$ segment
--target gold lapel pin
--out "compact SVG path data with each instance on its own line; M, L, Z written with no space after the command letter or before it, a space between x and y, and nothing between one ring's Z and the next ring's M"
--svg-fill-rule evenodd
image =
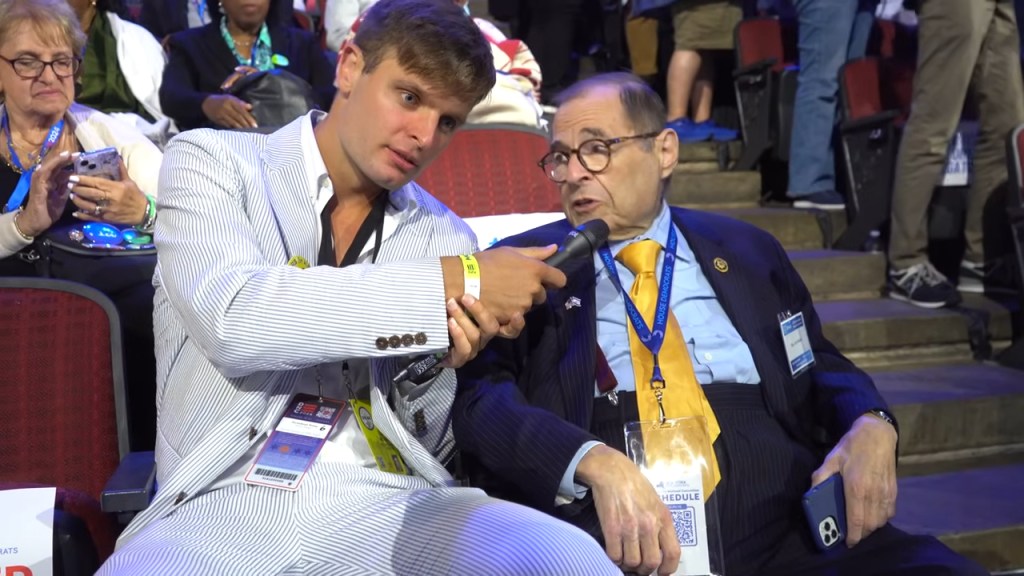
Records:
M716 257L713 262L716 270L722 273L728 272L729 267L727 262L721 257Z

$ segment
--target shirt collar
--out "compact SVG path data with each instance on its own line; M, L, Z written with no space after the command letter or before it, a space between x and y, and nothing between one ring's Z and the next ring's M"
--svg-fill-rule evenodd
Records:
M635 242L648 239L656 241L663 249L667 241L670 227L674 226L671 216L671 212L666 202L663 201L660 210L649 228L640 234L632 238L607 243L614 258L626 246ZM692 262L695 256L677 227L676 229L678 238L675 257L683 262ZM599 254L595 252L594 256L596 272L599 276L604 269L604 264Z
M306 189L318 217L334 194L333 185L329 177L327 167L321 154L314 135L314 127L328 115L325 111L313 110L300 123L299 138L305 165ZM411 182L402 187L390 192L386 209L383 235L386 240L401 223L413 215L421 206L418 187Z

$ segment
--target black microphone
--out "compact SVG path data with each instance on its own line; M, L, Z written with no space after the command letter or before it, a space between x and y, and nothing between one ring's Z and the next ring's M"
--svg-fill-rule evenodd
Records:
M589 256L598 248L607 241L609 230L607 223L599 218L584 223L572 230L567 236L561 247L556 253L543 261L553 267L559 268L572 259ZM416 381L435 368L448 355L446 351L419 357L396 375L391 382L395 384L406 379Z
M558 252L544 260L545 263L553 267L559 268L571 259L588 256L606 242L609 234L609 228L606 222L600 219L594 219L580 225L570 232Z

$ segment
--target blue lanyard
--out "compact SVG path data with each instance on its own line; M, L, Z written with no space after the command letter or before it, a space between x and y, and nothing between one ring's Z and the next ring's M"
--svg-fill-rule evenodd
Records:
M0 118L0 125L5 135L11 162L14 167L22 172L18 182L4 209L5 213L11 212L20 207L30 188L32 174L42 159L56 144L60 137L64 124L63 118L51 128L46 139L43 144L37 162L27 170L22 164L13 146L7 111L4 109L3 114Z
M663 388L665 381L661 373L658 357L663 343L669 315L669 306L672 284L677 237L674 226L670 225L668 239L664 254L653 329L649 328L642 315L632 301L628 293L623 287L618 277L616 264L607 245L600 247L599 253L608 271L612 281L624 299L628 316L640 340L654 356L654 367L650 384L660 383Z

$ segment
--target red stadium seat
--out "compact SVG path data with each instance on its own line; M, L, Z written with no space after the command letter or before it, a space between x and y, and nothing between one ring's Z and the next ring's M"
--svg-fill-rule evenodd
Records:
M30 486L57 486L57 509L73 514L86 523L100 562L112 553L118 529L114 516L100 512L99 498L102 490L128 449L128 437L120 324L114 304L97 290L71 282L38 278L0 278L0 331L4 336L0 351L0 463L0 490Z
M545 132L524 126L497 124L465 125L457 131L448 147L415 181L462 217L472 217L505 214L562 211L557 188L543 173L537 163L548 152L549 142Z

